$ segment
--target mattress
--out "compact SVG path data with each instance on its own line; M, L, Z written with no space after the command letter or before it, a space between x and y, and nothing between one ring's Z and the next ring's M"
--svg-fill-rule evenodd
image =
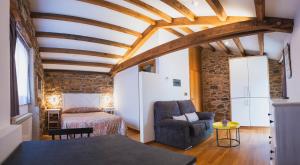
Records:
M83 128L92 127L93 129L93 134L91 134L91 136L110 135L117 135L115 134L125 135L126 133L126 127L125 123L120 116L109 114L105 112L89 112L87 113L66 113L62 114L61 121L61 127L62 129L71 128Z

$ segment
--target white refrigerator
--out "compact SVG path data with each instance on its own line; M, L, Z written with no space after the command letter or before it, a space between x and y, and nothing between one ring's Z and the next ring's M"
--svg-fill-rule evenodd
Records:
M270 97L269 82L268 59L264 56L254 56L256 57L251 57L233 58L229 60L230 72L230 82L231 104L231 111L232 121L236 121L240 123L241 126L269 126L268 114L269 110L269 103Z

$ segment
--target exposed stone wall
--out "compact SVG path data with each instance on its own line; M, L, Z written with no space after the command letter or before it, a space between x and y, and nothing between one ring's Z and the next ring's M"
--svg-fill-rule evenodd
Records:
M278 63L278 61L274 60L269 60L269 72L270 80L269 78L270 84L270 94L271 98L278 98L282 97L282 75L283 71L282 68L282 64Z
M99 93L103 94L110 95L112 96L113 92L113 79L110 75L101 73L91 72L68 71L54 71L48 70L46 71L45 72L45 98L46 98L45 102L47 107L51 107L51 104L49 103L47 98L54 95L58 97L59 98L59 102L58 107L62 107L62 94L65 93Z
M38 106L40 110L39 112L31 111L34 113L39 113L33 116L40 116L40 132L42 132L44 127L44 114L45 116L44 110L44 106L42 98L39 99L37 96L37 76L39 75L40 78L43 82L44 74L41 58L39 51L39 46L37 40L35 36L35 29L32 18L30 16L30 4L28 0L11 0L11 12L12 14L15 18L17 22L17 27L22 36L28 44L33 50L34 62L34 92L35 96L34 97L35 99L30 106L30 109L32 109L36 106ZM34 125L36 121L34 118L33 123L34 121L33 126ZM35 133L39 134L38 132ZM42 95L43 97L43 92Z
M215 120L220 121L223 117L225 112L228 119L232 118L231 117L230 109L230 91L229 68L229 58L235 55L229 55L223 52L217 51L213 52L208 49L203 49L201 53L202 76L203 96L203 111L216 112L216 116Z
M225 53L217 51L213 52L207 49L203 49L201 53L202 76L203 96L203 111L216 112L216 121L221 120L225 111L226 113L227 119L231 119L230 89L229 68L229 59L232 57L238 57L235 55L229 55ZM281 75L282 75L281 65L276 62L278 61L269 60L269 65L270 87L270 94L273 98L281 96L282 87L281 83L282 83Z

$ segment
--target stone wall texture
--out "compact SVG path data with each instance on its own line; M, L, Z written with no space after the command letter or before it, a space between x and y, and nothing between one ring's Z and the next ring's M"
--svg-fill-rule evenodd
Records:
M274 60L269 60L269 71L270 81L270 94L271 98L281 98L282 96L282 77L283 71L282 64L278 63L278 61Z
M215 120L218 121L222 119L225 113L227 119L231 119L230 89L229 68L229 59L233 57L239 57L236 55L230 55L223 52L217 51L214 52L208 49L203 49L201 53L202 77L202 84L203 94L202 92L203 100L203 111L216 112L216 116ZM281 65L277 61L273 60L269 60L270 89L270 94L272 98L276 98L281 96Z
M230 91L229 68L229 57L235 57L235 55L229 55L223 52L217 51L213 52L213 51L207 49L203 49L201 53L202 76L203 102L203 111L216 112L216 116L215 120L218 121L222 119L225 114L229 120L231 115L230 110Z
M39 116L40 121L39 123L40 131L38 132L43 132L43 128L45 127L44 122L45 116L43 98L44 93L42 93L42 97L40 98L37 97L37 88L38 90L37 77L39 77L43 83L44 81L44 72L42 64L42 62L39 50L39 46L37 40L35 36L35 30L36 32L32 18L30 16L31 11L30 10L30 4L29 0L11 0L11 13L13 13L17 23L17 27L22 36L28 44L33 50L34 64L34 92L34 100L33 100L31 105L29 105L30 111L33 113L37 113L39 114L34 114L34 116ZM39 107L39 112L33 111L31 110L35 107ZM34 118L33 123L33 125L38 123Z
M45 101L46 107L51 107L51 104L49 103L47 98L54 95L59 97L59 103L58 107L62 107L62 94L65 93L100 93L110 95L114 94L113 93L113 79L110 75L101 73L91 72L68 71L54 71L49 70L45 71L45 96L46 100Z

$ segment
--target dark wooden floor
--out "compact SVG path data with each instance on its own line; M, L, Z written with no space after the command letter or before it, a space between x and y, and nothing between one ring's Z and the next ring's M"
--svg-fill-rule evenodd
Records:
M269 130L268 128L241 128L240 132L241 138L241 144L239 147L231 148L225 148L217 147L216 145L215 134L200 144L187 151L181 150L171 147L153 142L152 142L147 145L163 148L180 153L197 157L197 165L269 165L269 152L270 150L268 142ZM139 137L139 133L135 131L129 129L128 136L133 139L138 141Z

